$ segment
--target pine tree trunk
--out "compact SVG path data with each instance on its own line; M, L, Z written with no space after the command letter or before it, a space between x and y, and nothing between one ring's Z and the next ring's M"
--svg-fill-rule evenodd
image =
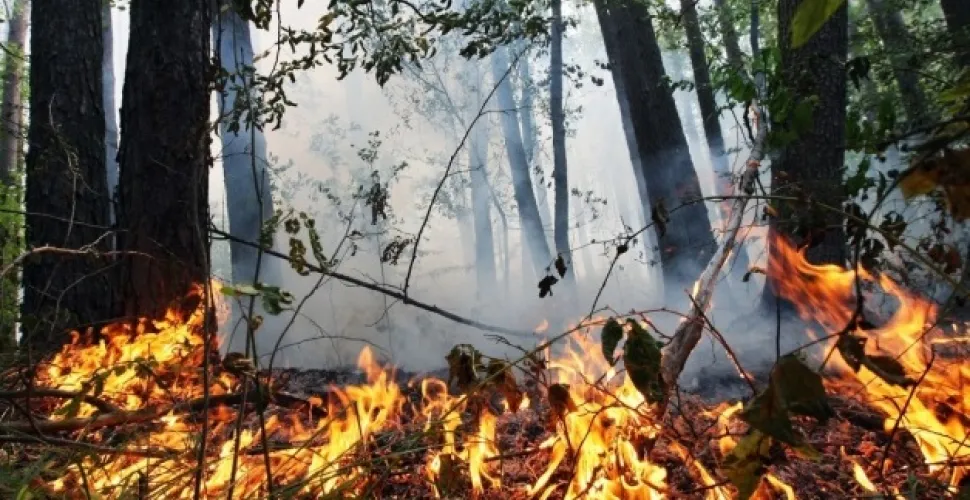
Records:
M706 207L698 201L701 191L671 89L664 85L664 70L660 49L646 7L635 0L608 2L597 0L597 10L604 33L617 43L606 45L611 64L616 62L626 95L626 102L628 106L650 204L644 206L644 213L652 213L652 206L662 202L667 211L688 203L670 214L670 219L657 234L665 284L678 296L683 286L690 286L707 263L714 249L714 240Z
M22 126L24 111L22 103L22 82L27 30L27 20L30 14L30 4L28 0L16 0L13 4L7 39L5 46L2 105L0 105L0 134L0 183L9 187L13 181L12 173L16 170L20 160L23 131Z
M895 78L906 114L911 126L918 126L933 121L928 102L919 82L918 75L919 68L914 67L907 53L907 47L911 41L901 14L898 10L891 10L891 6L887 5L885 0L867 0L867 4L875 26L883 45L889 56Z
M567 269L564 279L567 283L574 281L570 254L569 235L569 188L567 167L565 119L563 99L563 53L562 44L564 24L562 19L561 0L552 0L552 19L550 51L550 100L554 167L553 172L553 180L555 193L554 214L554 236L556 253L567 262Z
M479 298L487 297L495 290L496 276L494 236L490 212L491 202L488 185L486 166L487 148L487 135L484 122L480 120L474 127L469 144L469 161L473 223L475 236L475 256L477 284L476 292Z
M492 55L493 78L498 82L496 95L501 115L501 122L512 179L514 199L518 208L523 245L532 260L534 272L541 276L544 268L552 262L551 253L547 245L530 175L528 161L519 127L518 112L514 100L509 68L510 63L507 49L501 46Z
M23 270L23 342L38 350L56 349L66 338L66 329L89 327L111 317L112 295L106 257L97 254L108 250L109 220L109 200L105 170L104 121L101 69L103 53L102 24L102 3L98 0L36 0L32 8L31 23L30 107L33 111L28 133L29 148L26 160L26 242L29 249L49 246L77 251L92 250L83 254L69 255L54 253L35 254L26 260Z
M219 54L222 67L230 77L219 99L220 131L222 142L222 160L230 233L244 241L260 242L264 222L273 216L274 208L268 173L268 163L266 157L266 142L263 132L246 121L256 114L235 109L241 105L247 110L255 107L251 68L254 64L249 22L240 17L236 11L229 7L229 0L220 0L224 6L215 17L212 28L213 38L219 46ZM262 254L252 246L237 242L230 242L233 283L252 283L257 281L277 285L281 282L279 260ZM233 121L239 126L236 130L232 130Z
M966 0L940 0L941 7L943 11L947 26L953 40L956 59L963 68L970 67L970 3Z
M119 156L121 167L118 224L121 231L118 240L119 250L129 253L121 257L120 308L129 317L158 317L171 305L186 297L193 286L203 284L208 278L208 173L210 169L208 123L210 114L209 67L210 44L208 3L189 0L172 0L165 2L133 0L130 7L130 32L121 115L122 135ZM180 307L196 307L189 301Z
M797 49L790 48L790 30L794 13L802 0L781 0L778 5L779 39L783 41L781 63L782 84L792 93L793 103L803 102L817 95L811 126L781 151L778 159L772 165L772 194L782 196L806 196L821 204L841 208L845 201L842 172L844 163L847 92L846 77L843 65L848 49L848 15L846 5L842 5L807 43ZM826 263L844 265L847 257L846 238L840 214L812 207L777 203L778 217L773 217L769 227L770 234L794 238L797 245L811 244L805 254L808 261L817 264ZM766 291L767 304L773 304L773 286L767 286ZM769 261L779 258L775 248L769 244ZM791 127L791 123L781 123L774 127Z

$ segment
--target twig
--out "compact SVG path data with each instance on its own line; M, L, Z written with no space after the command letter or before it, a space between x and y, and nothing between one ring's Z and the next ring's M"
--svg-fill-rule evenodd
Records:
M4 435L0 436L0 443L34 443L77 448L102 454L124 455L140 457L161 458L171 458L179 454L178 450L147 448L140 449L126 448L115 448L82 441L60 438L43 436L25 435Z
M930 358L924 370L910 391L900 411L898 416L895 420L893 427L889 434L887 443L883 451L879 467L880 477L884 479L885 464L896 434L912 400L916 393L920 385L931 370L935 359L935 351L931 351Z
M492 325L460 316L433 305L427 304L408 297L402 293L387 287L367 282L357 278L335 271L323 268L308 262L300 262L304 267L311 271L333 277L338 280L377 292L400 300L405 304L413 306L438 315L455 322L483 330L521 338L534 338L533 332ZM231 235L215 228L210 228L211 232L229 240L254 247L258 247L259 245ZM288 261L294 260L288 255L271 249L263 248L264 253Z

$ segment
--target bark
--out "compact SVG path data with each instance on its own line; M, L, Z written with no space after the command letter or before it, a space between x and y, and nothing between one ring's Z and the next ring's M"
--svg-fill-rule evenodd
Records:
M781 196L805 196L818 203L840 208L845 200L842 171L844 166L846 109L847 99L846 76L842 63L848 55L848 12L844 3L805 45L794 50L790 46L790 29L793 15L801 0L781 0L778 5L779 39L783 41L781 61L781 79L795 104L817 96L811 127L782 149L776 162L772 165L772 193ZM805 254L808 261L816 264L827 263L844 265L847 255L846 240L841 217L834 212L806 206L775 203L779 216L771 219L769 231L772 236L780 234L793 239L797 245L811 244ZM774 298L773 285L765 288L769 306ZM774 247L770 245L768 259L780 258ZM791 127L790 123L780 123L774 127Z
M528 160L519 127L518 112L514 100L512 86L507 74L510 64L507 49L503 47L496 50L492 57L493 78L499 82L496 91L496 96L501 113L501 122L512 179L513 191L522 230L523 250L527 248L527 252L531 258L534 272L541 277L544 268L548 267L552 261L551 253L546 242L542 222L533 189Z
M210 47L208 3L188 0L161 2L133 0L130 7L130 32L121 115L122 135L119 154L121 172L119 185L118 248L126 253L121 257L119 307L126 315L157 317L170 305L184 298L193 286L208 280L208 173L210 166L208 151L208 119L210 115L209 71L208 60Z
M103 97L105 116L105 135L106 167L108 191L111 201L109 208L109 214L112 225L116 222L117 189L119 176L119 169L117 156L119 135L118 122L118 110L115 97L115 80L113 58L113 32L110 2L105 1L102 8L103 34L104 45L102 66Z
M894 10L883 0L867 0L867 5L870 12L877 32L888 55L906 114L911 126L915 127L932 121L929 104L920 84L916 67L910 61L907 47L912 41L906 27L900 11Z
M519 115L524 148L529 167L543 229L543 239L549 247L549 240L545 231L547 227L552 227L552 217L549 205L548 191L539 160L538 151L538 134L535 119L535 84L532 78L531 65L524 43L520 43L519 76L521 87L520 110Z
M738 35L735 26L734 17L729 4L729 0L714 0L718 15L718 20L723 43L729 65L737 70L744 68L743 54L740 48Z
M970 3L965 0L940 0L941 7L943 11L947 26L953 40L956 60L959 65L965 68L970 66L970 31Z
M552 17L550 53L550 101L552 128L553 157L554 161L553 180L555 193L554 214L554 236L556 253L567 262L567 270L563 280L569 282L574 281L569 246L569 189L565 138L565 118L563 102L563 53L562 44L564 24L562 18L562 0L552 0Z
M0 183L9 187L14 181L12 173L16 171L20 160L23 131L22 126L24 112L22 102L22 83L26 38L30 4L28 0L16 0L13 4L5 50L3 81L3 99L0 105L0 163Z
M673 291L695 280L712 255L714 242L707 210L703 203L691 202L701 197L700 186L689 154L688 147L670 88L664 85L664 70L659 46L646 7L634 0L607 3L603 0L597 0L596 6L605 39L615 41L606 46L611 66L615 65L614 75L618 74L623 86L626 101L619 104L628 107L640 161L635 167L640 169L646 186L650 204L644 203L644 213L651 213L651 206L662 202L668 210L678 207L670 216L662 236L658 238L665 282Z
M83 328L111 318L112 290L103 251L108 250L107 239L109 220L104 141L105 128L101 79L101 60L103 56L102 7L100 0L78 0L64 1L40 0L33 4L31 19L30 109L35 111L28 130L29 149L26 160L26 241L28 249L46 245L78 250L89 249L87 253L70 256L42 253L26 259L23 269L23 343L40 350L56 349L66 338L67 328Z
M225 192L230 232L233 236L250 241L261 241L263 223L273 216L274 208L268 173L268 163L266 157L266 140L261 130L251 126L250 120L255 119L255 113L248 112L255 107L251 78L254 61L249 22L240 17L236 11L230 8L222 8L212 26L213 38L219 45L219 56L223 70L231 76L219 98L220 126ZM258 281L278 285L281 279L278 259L262 257L257 249L231 242L232 280L236 283L252 283ZM245 108L240 113L236 108ZM221 2L228 7L227 0ZM238 126L234 130L233 121Z

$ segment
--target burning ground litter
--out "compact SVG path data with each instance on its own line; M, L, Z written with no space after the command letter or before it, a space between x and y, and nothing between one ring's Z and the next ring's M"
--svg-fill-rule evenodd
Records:
M403 498L408 497L477 498L801 498L873 496L939 498L965 491L968 413L962 385L970 370L960 338L934 327L934 307L884 277L860 273L868 291L877 288L898 302L890 315L858 314L855 273L833 266L812 266L795 250L779 239L785 257L770 273L785 277L779 293L795 304L803 318L821 325L821 331L806 332L806 343L816 343L813 352L781 358L749 400L713 402L672 388L658 388L649 366L634 363L650 357L649 322L627 321L619 338L611 332L608 349L599 337L609 318L592 318L575 329L562 349L540 351L516 363L491 358L469 346L455 346L445 374L402 374L379 364L369 349L360 352L358 380L338 372L279 370L271 374L255 373L240 355L214 362L207 392L203 382L205 308L131 326L111 325L95 340L81 335L36 370L33 387L16 386L14 372L8 373L3 398L10 410L0 429L7 461L41 464L24 488L35 495L74 498L193 498L198 471L202 498ZM825 359L821 378L813 385L815 369ZM205 454L200 464L200 439L205 439Z

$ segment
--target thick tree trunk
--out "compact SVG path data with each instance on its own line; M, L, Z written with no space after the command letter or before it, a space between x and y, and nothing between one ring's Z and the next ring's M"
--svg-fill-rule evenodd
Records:
M25 261L23 272L23 343L41 350L55 348L66 339L65 331L70 328L81 328L111 318L112 292L105 257L97 254L108 249L109 222L104 140L105 129L101 77L101 60L103 56L102 7L100 0L36 0L32 9L31 23L30 108L34 111L28 130L29 150L27 155L26 206L26 241L29 249L50 246L83 252L75 255L52 253L36 254Z
M718 15L718 20L728 63L732 68L739 69L744 67L743 54L740 48L738 35L735 26L735 19L727 0L714 0Z
M848 49L848 14L844 4L806 44L794 50L790 46L790 30L794 13L801 0L781 0L778 5L779 39L783 41L781 67L783 85L792 93L793 102L803 102L813 96L818 98L810 128L800 133L796 140L786 146L772 166L772 194L782 196L805 196L816 202L833 207L842 207L845 200L842 173L844 164L846 104L847 99L846 76L843 65ZM769 228L771 234L794 238L797 245L811 244L805 252L809 262L844 265L847 257L846 239L842 218L836 213L813 207L775 203L780 216L772 218ZM767 305L773 303L773 285L766 288ZM775 247L770 245L768 259L780 258ZM775 127L791 127L791 123L781 123Z
M102 8L103 35L104 45L102 66L103 97L105 116L105 134L106 168L108 192L111 198L109 213L112 224L116 222L117 189L119 180L118 151L119 130L118 125L118 110L115 95L115 81L113 58L113 32L110 2L105 1ZM114 237L111 242L114 244Z
M927 99L920 85L918 74L919 68L913 66L909 56L907 47L911 45L910 37L900 12L894 9L883 0L867 0L868 8L872 15L872 19L884 47L888 54L898 88L902 99L902 103L911 126L917 126L933 120Z
M531 258L534 271L540 277L553 260L547 244L532 184L528 161L519 127L518 112L515 104L511 82L507 73L510 64L507 48L499 48L492 54L492 63L493 77L498 83L496 95L501 114L501 122L511 174L515 201L518 208L523 246Z
M22 82L25 51L25 45L30 4L28 0L16 0L13 4L5 50L4 64L2 105L0 105L0 157L0 182L5 186L10 186L14 180L12 173L16 170L20 160L23 131L22 126L24 111L22 104Z
M605 40L611 38L616 42L606 45L611 64L616 64L627 102L620 102L621 107L628 106L640 160L640 168L647 188L650 205L662 203L668 211L676 207L658 238L665 282L672 294L679 295L681 289L694 281L707 263L713 251L714 241L705 204L696 201L702 194L670 88L664 85L664 72L660 49L646 7L634 0L607 2L598 0L596 5ZM645 204L644 213L651 213L652 207Z
M520 109L518 114L520 121L523 143L529 167L531 182L533 186L543 229L543 237L548 248L550 241L545 229L552 227L552 217L549 205L549 194L539 161L538 133L535 118L535 84L532 78L531 65L524 43L519 43L519 50L522 54L519 60L519 79L521 87Z
M212 29L214 41L219 45L219 54L222 67L230 77L219 99L220 129L222 144L222 160L230 233L234 236L250 242L260 241L263 223L273 216L274 208L268 173L266 154L266 142L262 131L252 126L247 120L255 119L255 114L248 111L239 112L236 108L241 106L248 110L254 109L251 75L254 62L249 22L243 19L232 8L223 8L215 17ZM230 246L233 283L252 283L257 281L279 285L281 280L279 260L260 254L258 250L249 245L233 242ZM222 4L228 7L228 0L222 0ZM233 121L238 127L233 129ZM244 98L239 102L240 94Z
M208 3L189 0L154 1L133 0L129 9L131 23L121 115L122 136L119 157L121 167L118 224L120 229L118 249L127 253L121 257L120 307L126 315L158 317L175 301L184 298L191 289L208 279L208 173L210 168L208 122L210 112L209 69L210 40Z
M966 0L940 0L941 7L947 24L948 30L951 34L954 43L955 55L958 63L965 68L970 66L970 31L970 3Z
M550 53L550 100L554 167L553 172L553 180L555 193L554 214L554 236L556 252L567 262L567 269L564 279L568 282L574 281L569 246L569 190L565 136L565 119L563 99L563 52L562 45L564 24L562 19L561 0L552 0L552 17Z

